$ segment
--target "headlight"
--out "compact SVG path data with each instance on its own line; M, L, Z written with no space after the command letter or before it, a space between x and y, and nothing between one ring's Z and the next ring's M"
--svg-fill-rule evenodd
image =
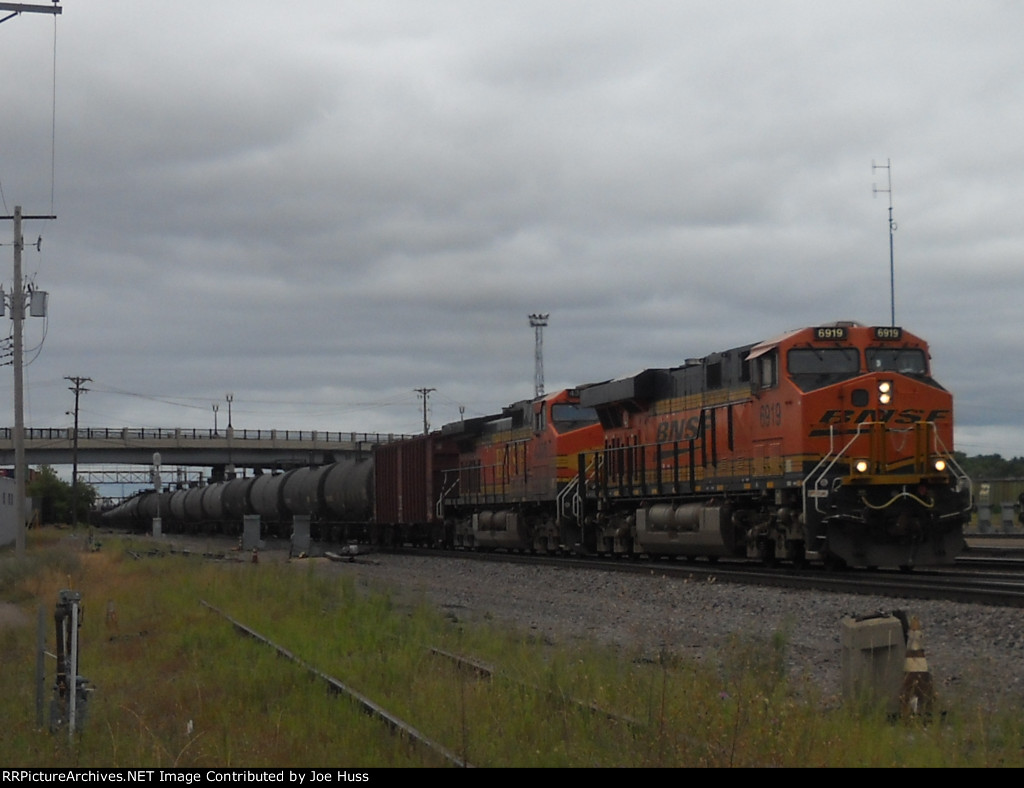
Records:
M882 381L878 384L879 398L880 404L889 404L892 399L892 389L893 389L891 381Z
M868 461L863 459L854 461L853 467L856 473L863 474L867 472L869 467Z
M944 472L947 466L945 460L940 458L935 460L933 464L934 469L938 472Z

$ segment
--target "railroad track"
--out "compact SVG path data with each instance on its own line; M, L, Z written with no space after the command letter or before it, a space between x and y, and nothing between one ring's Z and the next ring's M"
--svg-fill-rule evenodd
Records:
M893 570L854 570L832 571L814 568L798 569L782 565L771 568L740 561L698 561L689 563L661 560L558 557L495 552L429 551L439 558L455 558L606 571L677 578L681 580L701 579L732 583L851 594L966 602L1003 607L1024 607L1024 572L1003 572L924 569L908 572Z
M497 562L649 575L677 578L681 581L694 579L825 592L974 603L1000 607L1024 607L1024 556L1014 556L1004 550L998 554L973 548L953 567L941 569L930 568L904 572L896 570L852 570L832 571L812 567L800 569L783 565L770 568L748 562L727 560L687 562L636 558L607 558L535 555L522 553L395 548L387 552L432 556L439 560L454 559ZM236 541L226 537L187 537L170 535L162 538L168 549L200 555L216 554L216 546L230 552ZM288 553L287 539L268 542L263 553ZM336 555L337 545L316 545L312 555ZM376 551L375 547L347 556L344 560L365 560ZM239 560L250 560L239 553Z

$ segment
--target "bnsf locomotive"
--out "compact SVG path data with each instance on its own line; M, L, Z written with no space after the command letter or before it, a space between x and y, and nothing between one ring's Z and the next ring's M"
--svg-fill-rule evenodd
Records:
M654 369L584 389L580 404L596 409L604 429L604 444L589 466L584 533L590 548L602 552L759 557L769 562L781 557L800 563L811 554L828 562L862 566L906 566L950 563L963 548L963 528L971 509L969 481L952 457L953 419L952 396L932 378L927 343L900 328L837 323L797 330L771 340L716 353L670 369Z
M515 403L494 415L455 422L429 434L376 447L370 476L359 461L337 479L356 478L357 494L308 492L299 513L312 516L320 539L363 537L382 544L406 542L484 549L682 557L745 557L801 563L810 558L837 565L905 567L951 563L963 548L963 527L971 511L970 482L953 459L953 396L932 378L927 343L899 327L869 327L847 322L800 329L774 339L695 358L678 367L655 369ZM354 501L341 518L327 499ZM275 511L284 518L292 508L281 494Z

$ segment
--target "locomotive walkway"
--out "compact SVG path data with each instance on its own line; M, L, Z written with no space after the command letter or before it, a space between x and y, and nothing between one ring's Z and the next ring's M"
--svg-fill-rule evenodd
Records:
M252 468L271 469L326 464L346 457L365 456L375 445L409 437L400 434L282 430L242 430L230 428L224 430L167 428L79 428L76 436L74 428L31 428L24 431L26 460L29 465L64 465L74 463L76 453L78 464L153 465L154 453L159 453L161 465ZM0 465L12 466L14 462L13 431L9 428L0 429Z

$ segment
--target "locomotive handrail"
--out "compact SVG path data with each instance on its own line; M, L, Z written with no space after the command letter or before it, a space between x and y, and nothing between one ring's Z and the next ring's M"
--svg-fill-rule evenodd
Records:
M808 486L812 486L816 489L821 489L822 485L827 483L826 477L835 465L862 435L862 428L877 423L864 421L857 424L855 433L841 450L833 454L835 445L834 425L830 425L830 444L829 451L810 472L803 482L804 495L806 500ZM821 506L821 502L819 496L812 496L814 500L814 509L819 514L825 513ZM818 473L817 479L812 483L811 479Z
M445 501L454 489L459 486L460 474L456 472L454 475L454 481L445 489L442 481L442 488L435 506L435 514L439 521L444 519L444 507ZM448 476L450 472L446 471L444 477Z
M965 485L968 492L968 506L973 509L973 485L967 473L956 460L952 452L945 446L940 437L937 430L934 430L934 440L937 454L940 449L950 468L955 471L953 475L957 480L959 488Z
M577 522L581 522L583 511L583 496L579 492L580 487L579 482L579 476L577 476L575 490L572 500L572 513ZM597 477L598 470L598 466L603 464L603 454L599 453L595 453L591 463L584 471L585 475L583 482L584 495L587 481ZM586 471L592 471L589 475Z
M828 482L826 478L836 464L851 448L857 440L867 434L866 427L872 428L885 422L865 421L856 424L856 431L847 443L836 453L835 448L835 437L834 426L830 425L829 430L830 445L829 450L806 476L803 483L805 497L814 497L814 510L820 514L824 514L819 496L807 496L809 486L819 490ZM959 485L966 482L973 503L973 494L968 476L942 441L934 421L920 422L929 425L935 454L942 455ZM902 430L891 429L892 432L912 432L909 428Z
M579 493L581 476L578 472L556 495L556 513L560 518L567 509L578 523L582 509L582 498ZM596 469L597 453L589 466L584 469L584 478L583 482L585 487L588 470ZM570 506L565 506L568 499Z

